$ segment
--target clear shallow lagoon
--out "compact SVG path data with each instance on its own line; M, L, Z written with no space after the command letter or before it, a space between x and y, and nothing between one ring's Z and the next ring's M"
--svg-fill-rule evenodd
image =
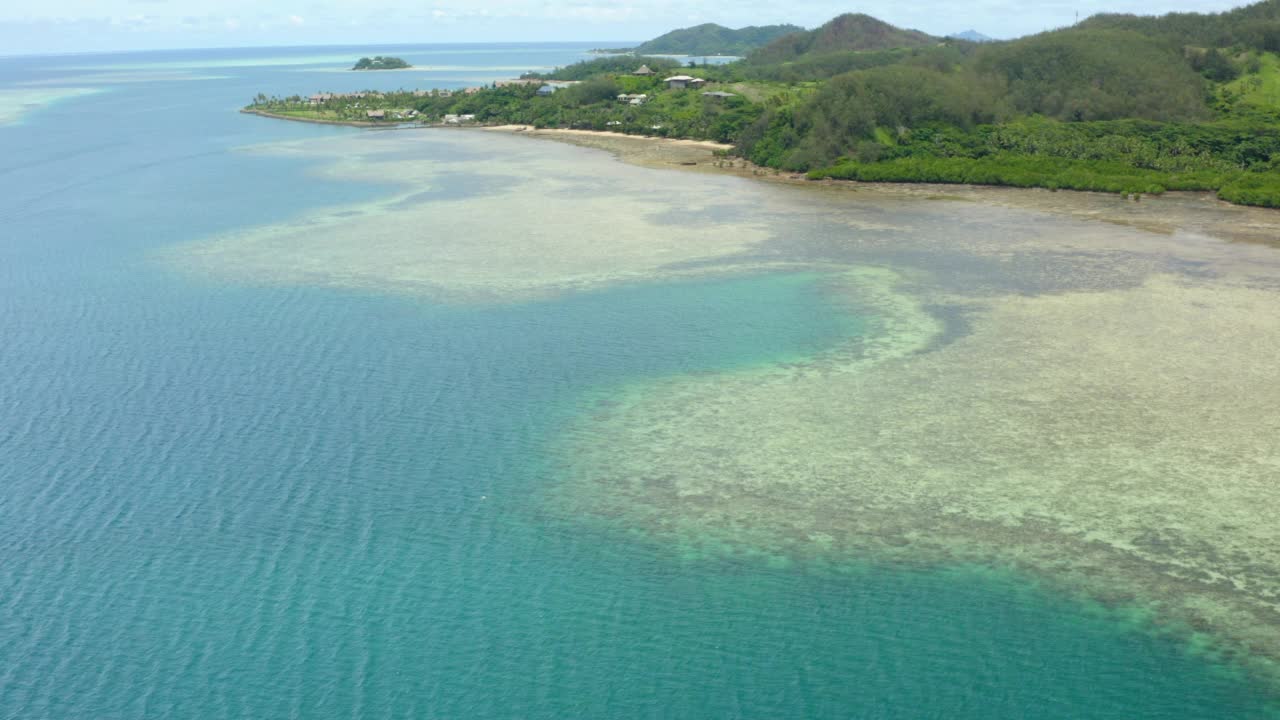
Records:
M1055 226L1043 217L918 201L864 204L854 218L833 217L827 200L730 179L629 168L591 151L512 138L372 139L371 164L399 155L448 173L329 173L334 157L311 147L358 147L370 133L246 117L233 111L254 94L425 84L415 73L314 82L345 50L228 51L0 60L0 85L7 91L38 83L99 90L34 108L0 136L0 717L452 717L1273 718L1272 695L1234 670L1191 653L1181 638L1154 634L1141 613L1061 599L1017 573L962 564L871 562L857 554L786 553L709 528L703 545L683 544L705 507L670 508L639 492L634 512L575 495L581 515L545 498L566 484L564 445L594 449L583 466L594 484L609 476L590 464L618 440L619 463L654 447L615 420L614 396L634 403L642 420L670 408L667 383L726 382L748 408L777 399L744 392L754 371L836 372L805 363L878 338L889 310L842 294L841 274L860 262L896 268L906 279L981 296L1138 288L1147 274L1182 267L1149 249L1172 239L1118 226L1099 229L1134 242L1134 255L1108 254L1088 246L1055 249L1061 263L1008 256L1004 284L993 281L992 261L906 241L938 230ZM334 249L380 213L401 213L387 231L457 216L467 202L512 197L511 234L572 232L574 218L541 214L529 185L540 167L564 180L547 193L609 203L678 239L682 226L720 237L669 267L636 250L618 263L629 275L604 274L593 263L523 278L494 256L484 302L459 301L428 263L380 289L387 268L348 251L309 275L295 273L298 225L337 211L365 213L317 230ZM491 80L511 74L484 68L552 65L576 59L586 47L419 48L422 57ZM232 255L243 237L277 240L288 252L210 273L180 266L184 247L217 247ZM965 305L953 297L938 344L967 336ZM861 255L823 245L846 235L865 239ZM652 531L654 509L668 512L677 536ZM735 421L728 403L723 417L696 416L705 432ZM500 149L513 168L504 175L478 147ZM1110 267L1102 276L1083 272L1096 254ZM656 467L687 464L675 453L651 460ZM708 464L700 456L689 476L705 482ZM602 232L589 242L607 255L612 238ZM299 152L242 151L246 147L298 148ZM206 79L174 81L175 68Z

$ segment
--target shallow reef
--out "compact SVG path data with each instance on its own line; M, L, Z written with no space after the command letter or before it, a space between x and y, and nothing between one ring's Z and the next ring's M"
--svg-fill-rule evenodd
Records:
M31 88L14 88L0 90L0 126L22 123L26 115L35 110L60 101L98 92L96 89L76 87L55 87L41 88L33 87Z
M878 338L861 339L802 363L637 384L596 405L562 436L561 482L551 497L562 509L690 540L761 547L776 555L860 555L921 562L975 562L1018 567L1058 586L1097 598L1152 607L1159 622L1210 634L1214 648L1274 673L1280 650L1280 526L1273 520L1280 492L1280 369L1271 361L1280 351L1276 288L1224 280L1155 274L1134 288L969 299L964 333L946 342L931 342L946 329L925 307L942 301L916 285L894 300L882 275L854 272L835 280L858 310L879 319Z
M169 261L186 269L241 280L401 292L453 302L502 302L550 296L569 290L588 290L619 282L644 280L678 264L702 263L746 252L768 238L768 229L756 218L726 216L710 233L704 219L731 196L744 211L762 190L738 178L723 177L671 183L667 173L606 161L594 163L585 173L580 156L603 157L591 151L486 133L407 131L254 147L245 151L313 159L319 179L387 184L394 192L369 203L324 208L309 215L180 246L167 254Z
M803 187L631 166L597 151L499 134L439 131L368 133L246 150L312 159L319 178L383 183L394 189L378 201L341 207L176 248L163 259L183 269L237 281L314 285L411 294L452 303L520 302L614 285L722 273L804 269L818 274L831 312L857 315L867 331L811 357L726 371L641 379L592 391L549 449L557 477L543 497L548 513L689 544L752 549L776 557L823 556L1013 567L1064 591L1150 611L1154 621L1280 681L1280 524L1273 518L1280 494L1280 251L1280 216L1184 194L1133 203L1114 196L965 188Z

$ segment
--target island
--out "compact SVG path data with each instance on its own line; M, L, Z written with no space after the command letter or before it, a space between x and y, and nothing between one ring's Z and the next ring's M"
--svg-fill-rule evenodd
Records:
M385 56L376 56L372 58L366 57L361 57L351 69L355 71L408 69L414 67L401 58Z
M813 30L785 33L733 62L717 64L659 56L610 55L482 86L389 93L377 92L258 98L244 111L289 119L351 124L516 125L710 141L731 145L732 162L759 172L826 181L971 184L1110 192L1135 200L1169 191L1204 191L1231 203L1280 208L1280 1L1269 0L1222 13L1158 16L1096 15L1070 27L1008 41L976 42L899 28L864 14L844 14Z

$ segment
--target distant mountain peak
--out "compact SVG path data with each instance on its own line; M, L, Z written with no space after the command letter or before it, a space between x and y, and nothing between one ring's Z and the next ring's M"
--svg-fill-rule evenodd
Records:
M947 37L974 42L989 42L994 41L994 39L973 29L969 29L962 32L952 33Z
M755 63L778 63L790 61L804 55L814 55L838 52L857 52L887 50L901 48L923 47L937 44L940 39L916 30L899 28L871 16L859 13L846 13L835 18L814 30L786 35L759 49L749 58Z

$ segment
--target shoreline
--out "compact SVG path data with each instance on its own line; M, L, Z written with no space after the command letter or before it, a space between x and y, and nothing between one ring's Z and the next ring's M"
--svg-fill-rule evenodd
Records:
M647 136L605 131L557 128L537 128L527 125L503 124L505 125L472 126L460 128L488 132L496 132L557 141L578 146L603 150L612 154L623 162L647 167L710 171L733 174L730 169L738 165L743 169L757 168L744 159L726 155L736 146L712 141Z
M974 202L1016 209L1033 210L1127 226L1167 235L1203 235L1221 239L1280 247L1280 213L1271 208L1235 204L1219 199L1213 191L1172 191L1135 201L1119 194L1085 190L1062 190L994 185L898 182L869 182L835 179L810 179L805 173L791 173L755 165L742 158L717 156L715 152L732 146L710 141L685 140L586 130L534 129L519 124L460 128L488 132L501 132L603 150L624 162L646 167L710 173L805 188L809 192L864 193L900 200Z
M531 136L542 135L572 137L600 137L661 142L684 147L695 147L725 151L732 150L735 145L709 140L703 140L647 136L608 131L560 128L536 128L535 126L518 124L505 124L501 125L476 125L471 127L488 131L499 132L525 133Z
M566 143L602 150L627 163L645 167L711 173L830 192L866 192L908 200L983 202L1006 207L1036 210L1136 227L1163 234L1190 232L1228 240L1280 246L1280 213L1271 208L1236 204L1220 199L1214 191L1172 191L1135 200L1118 194L1097 191L966 184L898 182L868 182L827 178L814 181L804 174L758 166L740 157L724 155L735 146L713 141L647 136L605 131L561 128L540 128L518 124L491 124L448 125L326 120L288 116L244 107L240 112L280 120L371 129L437 129L503 133ZM1198 223L1188 225L1185 210L1194 208L1206 216ZM1109 199L1106 209L1097 208L1098 199ZM1164 210L1176 209L1171 218Z
M357 121L350 121L330 120L318 118L307 118L284 115L263 110L257 110L250 108L242 108L238 111L243 114L254 115L267 118L306 123L358 127L363 128L386 127L395 127L384 123Z

